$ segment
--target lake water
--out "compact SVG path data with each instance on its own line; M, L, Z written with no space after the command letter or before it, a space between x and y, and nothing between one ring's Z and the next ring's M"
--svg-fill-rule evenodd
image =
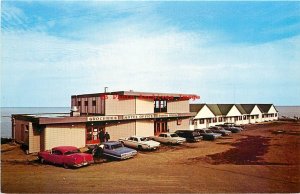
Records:
M48 113L69 113L71 108L67 107L47 107L35 108L37 107L31 108L17 108L13 107L15 108L1 108L1 118L0 122L1 130L1 137L11 137L11 115L14 114L29 114ZM288 117L292 117L297 116L295 117L300 117L300 106L276 106L276 108L279 112L280 117L284 116Z
M68 107L39 107L41 108L33 107L29 107L15 108L17 107L9 108L3 108L2 106L1 111L1 116L0 125L1 133L1 137L11 137L11 115L14 114L29 114L48 113L68 113L70 112L70 108Z

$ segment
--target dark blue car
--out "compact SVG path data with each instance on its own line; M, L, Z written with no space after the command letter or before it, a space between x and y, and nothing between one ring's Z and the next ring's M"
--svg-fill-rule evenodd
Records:
M130 158L134 157L137 153L137 151L133 149L129 148L123 146L123 144L117 141L109 141L107 142L106 142L102 145L101 146L103 150L103 155L114 158L121 160Z

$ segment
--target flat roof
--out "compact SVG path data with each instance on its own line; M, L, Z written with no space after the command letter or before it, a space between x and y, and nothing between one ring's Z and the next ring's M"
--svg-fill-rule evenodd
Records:
M103 95L117 95L134 96L143 96L160 97L165 97L167 96L172 97L185 98L183 97L194 98L199 98L201 97L195 94L189 94L171 93L161 93L147 92L129 91L115 91L113 92L96 93L86 94L72 95L72 97L95 97Z
M151 113L145 114L123 115L101 115L75 116L71 116L67 113L52 113L54 114L48 113L44 114L40 113L42 114L13 114L12 117L16 119L24 120L34 122L40 124L54 124L75 123L80 123L97 122L118 121L124 121L146 119L160 119L177 118L190 117L195 116L195 113Z

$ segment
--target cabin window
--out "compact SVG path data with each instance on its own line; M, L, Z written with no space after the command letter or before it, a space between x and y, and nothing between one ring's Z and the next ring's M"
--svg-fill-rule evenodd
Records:
M96 100L93 100L92 102L92 106L96 106Z
M88 106L88 101L85 101L84 104L86 106Z

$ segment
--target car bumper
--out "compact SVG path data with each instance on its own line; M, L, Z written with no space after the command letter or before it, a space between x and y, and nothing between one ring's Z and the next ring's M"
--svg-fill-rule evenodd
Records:
M77 164L70 165L73 167L79 168L80 167L89 165L93 163L94 163L94 161L90 161L88 162L84 162Z
M120 157L121 160L123 160L131 158L135 156L137 154L135 153L136 154L131 154L123 156Z

